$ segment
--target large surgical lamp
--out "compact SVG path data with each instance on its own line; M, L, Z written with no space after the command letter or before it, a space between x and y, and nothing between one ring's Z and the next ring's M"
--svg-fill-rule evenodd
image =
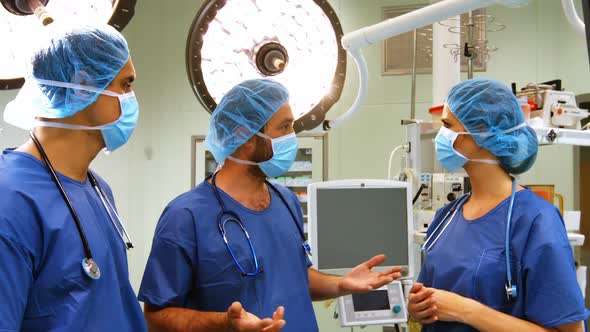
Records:
M343 33L337 16L326 0L209 0L201 8L194 20L189 32L186 51L187 72L191 86L198 99L208 112L212 113L220 100L229 89L244 80L258 78L268 78L276 80L285 85L290 92L290 104L296 120L294 125L296 132L313 129L323 123L326 113L341 95L345 78L346 64L346 53L340 43Z
M35 42L35 36L39 35L44 25L50 24L54 21L66 21L74 19L86 23L108 23L120 31L129 23L134 14L135 5L137 0L0 0L2 7L0 7L0 40L2 40L2 47L0 47L0 90L15 89L21 88L24 83L25 68L30 48Z

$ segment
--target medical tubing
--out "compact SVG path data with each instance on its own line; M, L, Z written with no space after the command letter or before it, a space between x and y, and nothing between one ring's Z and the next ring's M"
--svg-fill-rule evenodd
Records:
M421 194L425 187L425 185L423 184L421 184L416 194L413 199L412 204L413 206L419 198Z
M394 148L390 154L388 164L387 180L391 180L391 169L393 158L397 152L398 151L401 149L405 148L405 145L400 145L395 148Z
M84 231L83 230L78 216L61 183L58 178L57 175L42 146L38 140L35 134L31 131L29 134L34 143L45 162L54 181L58 187L63 198L71 213L82 241L85 254L87 259L93 259L93 257Z

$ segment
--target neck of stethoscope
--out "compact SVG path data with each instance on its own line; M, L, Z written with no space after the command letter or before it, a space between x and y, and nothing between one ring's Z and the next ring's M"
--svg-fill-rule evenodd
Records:
M220 205L221 208L223 213L224 213L227 211L224 204L222 199L221 198L221 194L220 196L219 190L216 184L216 178L218 171L216 171L210 176L214 192L215 195L219 205Z
M459 198L445 215L439 224L438 224L429 237L427 237L421 249L423 251L427 251L431 249L434 244L438 241L440 237L445 231L456 215L457 211L459 211L470 196L470 193L467 193ZM438 231L440 227L443 227L439 233ZM451 216L445 224L450 214Z
M125 244L126 249L128 250L134 247L129 235L126 230L116 210L107 198L107 196L100 186L94 175L89 171L87 175L90 182L92 186L95 190L98 196L112 223L120 237Z
M506 278L506 294L508 299L515 299L518 295L517 286L515 282L513 282L510 263L510 233L513 210L517 186L517 180L512 177L512 188L507 216L505 235L505 244ZM463 205L467 200L470 194L466 194L459 199L451 209L445 215L445 216L425 241L422 247L422 251L429 251L442 235L453 220L457 212L461 210ZM450 214L451 216L445 224L445 222ZM441 226L443 227L441 231L438 231Z
M505 257L506 261L507 277L506 294L508 299L516 298L518 294L516 283L512 281L512 276L510 262L510 233L512 217L513 209L515 198L517 186L517 180L513 177L512 186L512 191L509 208L508 212L506 225L505 248Z
M273 184L266 180L265 181L266 185L273 191L274 191L281 200L288 210L295 224L302 239L304 247L310 254L311 250L305 241L305 234L302 228L297 219L295 214L284 197L280 192L278 188L276 188ZM222 210L222 213L227 213L228 211L225 206L222 199L218 188L216 184L216 176L218 172L218 170L206 179L211 178L211 182L213 187L214 193Z
M31 130L30 136L44 161L51 175L53 180L58 188L73 218L82 242L84 251L87 259L93 259L92 253L90 248L84 231L81 225L79 218L56 173L46 153L38 139L35 134Z
M31 131L30 135L45 163L69 210L75 223L81 238L87 258L92 258L91 251L84 231L79 218L61 182L44 149L35 134ZM127 250L133 247L132 241L118 215L115 208L106 197L107 197L105 193L102 189L93 173L89 171L87 173L87 177L91 185L96 192L110 220L121 239L124 243Z

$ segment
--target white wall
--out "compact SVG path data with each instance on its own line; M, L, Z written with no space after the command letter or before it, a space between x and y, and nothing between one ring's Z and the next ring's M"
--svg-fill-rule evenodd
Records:
M134 288L138 289L151 244L152 235L160 213L170 200L190 188L190 136L207 132L209 116L198 102L189 85L185 69L185 47L188 29L203 0L174 0L174 7L158 0L138 1L134 19L124 32L129 42L138 77L134 86L141 108L139 127L128 145L110 156L100 156L93 166L113 187L118 207L136 246L129 254L130 275ZM565 20L558 0L533 0L529 6L519 9L492 7L488 12L507 25L507 30L489 35L491 42L500 48L492 55L487 72L475 75L496 78L508 84L514 81L520 86L526 83L562 78L565 88L579 93L590 92L586 82L589 74L588 60L584 41L576 36ZM377 44L364 49L369 64L370 86L368 98L361 112L350 122L330 133L329 179L360 178L382 178L386 176L386 162L391 149L402 142L404 134L399 121L410 116L410 76L381 76L381 45ZM574 197L573 157L571 146L542 147L537 164L522 180L526 183L554 183L566 199L566 208L572 208ZM429 1L393 0L331 0L346 32L381 21L381 6L422 3ZM346 85L341 100L327 116L332 118L346 110L356 96L357 82L356 68L350 60ZM426 119L431 100L431 75L419 75L417 82L417 115ZM26 133L0 122L0 127L6 130L0 134L0 148L17 146L26 139ZM333 308L327 310L319 303L316 307L322 331L338 331L337 322L331 319ZM0 109L16 95L14 91L0 91Z

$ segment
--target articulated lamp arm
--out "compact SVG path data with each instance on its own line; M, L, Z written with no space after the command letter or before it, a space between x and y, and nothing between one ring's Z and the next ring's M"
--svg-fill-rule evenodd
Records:
M445 19L454 16L470 11L496 4L501 4L510 7L519 7L528 4L528 0L444 0L439 2L391 19L347 33L342 38L342 45L354 59L359 71L359 91L355 101L348 111L343 114L335 120L325 120L323 129L328 130L339 126L351 119L353 115L357 112L365 101L368 89L368 72L367 65L362 52L362 48L374 43Z

